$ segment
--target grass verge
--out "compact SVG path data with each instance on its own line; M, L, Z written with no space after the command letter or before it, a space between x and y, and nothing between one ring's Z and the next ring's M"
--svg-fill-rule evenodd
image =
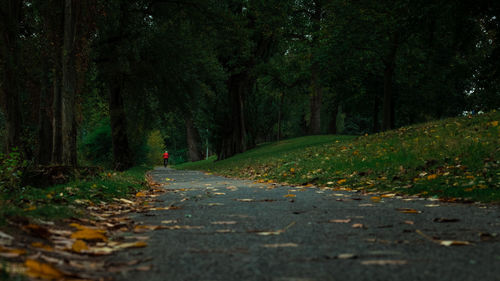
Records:
M144 166L136 166L124 172L104 172L93 178L87 179L80 179L64 184L57 185L44 188L24 187L9 193L0 193L0 226L6 225L8 219L24 218L46 220L54 220L66 218L74 216L84 216L85 212L80 206L90 202L94 203L111 201L115 198L122 198L130 196L141 190L146 188L144 175L152 167Z
M214 157L200 162L177 165L176 169L196 169L228 176L251 179L263 182L275 182L294 185L313 185L337 189L357 189L366 191L391 192L441 198L450 201L458 201L469 200L485 202L500 202L500 112L494 111L486 114L465 117L453 118L406 127L382 133L357 137L349 136L314 136L304 137L266 144L244 153L222 161L215 161Z

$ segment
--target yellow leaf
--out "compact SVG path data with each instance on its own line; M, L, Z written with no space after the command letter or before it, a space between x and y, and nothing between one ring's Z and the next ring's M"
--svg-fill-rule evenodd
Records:
M46 250L51 251L54 249L51 246L43 244L44 243L38 242L34 242L30 245L33 247Z
M337 183L337 184L341 185L339 184L342 184L346 182L346 179L340 179L342 180L338 180Z
M397 210L402 213L413 214L421 213L422 212L414 209L408 208L401 208L397 209Z
M293 173L295 172L295 170L292 166L292 168L290 168L290 172Z
M146 195L142 192L137 192L136 195L136 197L145 197Z
M102 233L102 231L91 229L86 228L75 232L71 235L72 240L73 239L80 239L88 241L107 241L107 239Z
M81 253L81 252L89 250L89 249L88 245L83 241L81 240L77 240L73 243L72 248L72 249L74 252Z
M490 126L494 127L498 126L499 122L500 121L492 121L488 123Z
M288 195L284 195L284 197L296 197L296 195L294 194L286 194Z
M374 196L370 198L371 201L377 203L381 201L381 197L375 196Z
M29 259L28 258L25 262L25 266L28 268L27 272L28 276L34 278L47 279L51 280L56 279L60 279L64 276L63 275L60 271L53 267L52 265L39 262L35 260Z
M428 175L427 178L428 180L432 180L437 178L437 175L435 174L430 174L432 175Z

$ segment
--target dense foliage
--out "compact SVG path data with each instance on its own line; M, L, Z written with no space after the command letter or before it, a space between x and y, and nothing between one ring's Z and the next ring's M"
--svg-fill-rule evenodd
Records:
M410 1L272 0L197 0L183 1L139 0L130 1L108 0L77 1L73 0L6 0L1 3L0 41L0 140L6 152L12 152L17 147L23 158L33 165L105 165L121 171L139 162L158 163L161 151L167 148L176 162L202 160L208 152L224 159L252 148L258 143L308 134L363 134L387 130L420 122L500 108L499 4L491 1Z

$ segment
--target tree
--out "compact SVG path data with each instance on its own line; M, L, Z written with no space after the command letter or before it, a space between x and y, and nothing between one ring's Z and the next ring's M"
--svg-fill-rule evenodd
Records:
M22 150L26 149L23 145L23 121L20 102L21 88L20 50L20 24L23 18L23 1L17 0L10 0L1 2L0 11L1 18L0 23L0 29L1 37L3 42L0 46L0 65L2 72L0 95L0 101L5 117L7 135L6 150L11 151L17 147Z

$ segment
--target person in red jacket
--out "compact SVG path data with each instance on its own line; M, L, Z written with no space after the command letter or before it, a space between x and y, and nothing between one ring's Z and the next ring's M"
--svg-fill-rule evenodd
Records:
M168 163L169 156L168 151L165 151L164 155L163 153L164 167L167 167Z

